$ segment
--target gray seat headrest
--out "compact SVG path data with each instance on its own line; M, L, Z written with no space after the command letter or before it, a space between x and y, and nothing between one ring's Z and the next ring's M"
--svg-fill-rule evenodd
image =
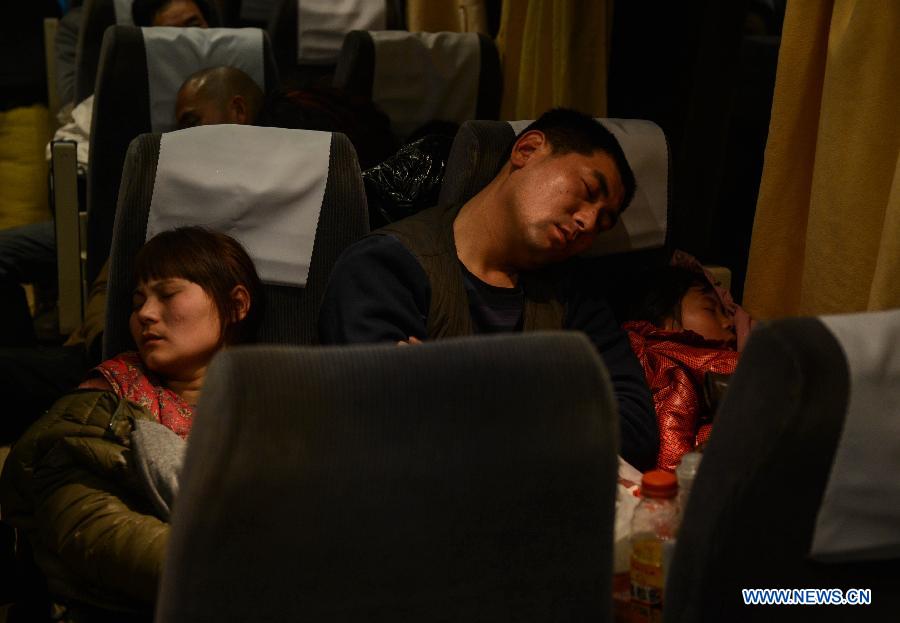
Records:
M850 382L850 396L843 428L817 518L811 551L812 557L825 561L854 561L900 558L900 461L900 310L822 317L821 320L838 341L847 359Z
M374 44L375 56L372 100L390 118L395 134L404 138L429 121L440 120L459 123L475 118L478 101L481 64L481 49L477 33L412 33L404 31L369 32Z
M231 235L242 243L253 260L261 279L272 285L306 286L328 174L332 133L326 132L234 125L204 126L163 134L146 232L147 239L162 231L185 225L202 225Z
M264 92L265 90L263 31L255 28L233 29L217 29L153 27L141 29L145 48L149 85L151 126L153 132L165 132L175 129L175 105L177 93L185 79L200 70L218 66L233 66L247 73Z
M117 25L128 26L134 26L132 11L133 0L114 0L114 7Z
M296 0L298 4L298 14L297 61L301 64L333 64L337 61L345 35L352 30L385 30L387 17L385 3L380 0Z

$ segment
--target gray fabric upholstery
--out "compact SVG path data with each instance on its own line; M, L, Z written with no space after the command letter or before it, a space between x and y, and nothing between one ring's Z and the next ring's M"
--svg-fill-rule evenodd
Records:
M764 621L894 621L900 605L900 561L830 564L813 561L809 556L814 527L844 421L849 395L848 364L838 342L819 319L807 318L775 321L754 331L716 417L716 423L685 512L668 579L664 620L668 623ZM860 607L744 607L741 588L872 588L872 605Z
M346 36L336 68L333 82L335 86L366 97L372 98L375 69L375 47L370 35L363 31L353 31ZM502 84L498 51L492 40L481 33L479 37L480 53L480 67L476 115L477 119L498 119ZM466 120L448 120L460 122Z
M439 203L443 205L465 203L490 182L505 163L515 137L513 129L507 121L486 121L478 120L462 124L452 144L441 188Z
M155 620L170 622L203 620L414 621L611 621L611 554L617 439L616 411L607 372L589 341L577 333L536 333L443 341L405 348L386 345L318 348L237 348L219 354L211 367L188 448L181 493L176 505Z
M306 288L265 285L266 307L258 338L260 342L295 344L311 344L317 341L317 315L332 267L343 249L368 232L368 217L361 175L353 147L344 134L333 134L331 144L329 170L322 207L319 218ZM104 358L135 348L127 326L132 302L134 258L146 239L146 230L160 148L160 134L146 134L133 140L125 160L111 252L106 324L104 335Z
M81 22L76 49L75 74L75 87L74 92L75 102L80 102L94 92L95 80L97 75L103 36L107 28L116 24L114 0L86 0L83 5Z
M96 79L98 72L104 34L106 29L117 24L114 4L114 0L84 0L83 13L76 51L75 102L79 102L94 93ZM221 19L214 2L200 2L200 6L211 28L221 26Z
M817 519L811 554L816 559L835 562L886 559L900 560L900 479L880 475L900 473L900 418L895 417L900 410L900 309L824 316L819 318L840 344L848 363L851 392L841 436Z
M321 80L329 80L335 69L335 65L298 65L297 57L298 45L298 0L278 0L278 4L269 24L269 33L277 65L282 78L293 86L309 86ZM391 30L402 30L406 28L405 22L406 0L384 0L386 5L386 18L387 28Z
M140 28L116 26L108 29L105 36L97 82L92 120L90 148L91 159L88 171L87 279L89 283L93 281L109 255L115 211L125 156L131 141L140 134L150 132L149 90L145 49ZM263 35L265 80L267 93L276 87L278 79L267 36Z
M256 25L265 28L274 14L278 6L278 0L243 0L232 3L238 5L238 17L244 25Z

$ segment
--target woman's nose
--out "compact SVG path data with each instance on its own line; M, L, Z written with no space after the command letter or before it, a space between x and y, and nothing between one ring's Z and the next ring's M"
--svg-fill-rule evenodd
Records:
M157 319L159 315L157 307L151 299L147 299L136 311L138 319L143 324L149 323Z

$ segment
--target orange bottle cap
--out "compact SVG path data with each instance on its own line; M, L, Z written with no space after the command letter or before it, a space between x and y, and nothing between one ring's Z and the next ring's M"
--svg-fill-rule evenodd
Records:
M661 470L652 470L643 474L641 485L641 496L649 498L674 498L677 494L678 488L678 484L676 476L669 472Z

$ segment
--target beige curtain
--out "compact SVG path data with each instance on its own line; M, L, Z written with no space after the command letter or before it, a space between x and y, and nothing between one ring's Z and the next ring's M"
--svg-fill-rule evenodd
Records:
M484 0L407 0L407 29L414 32L440 32L444 31L455 32L477 32L487 34L487 16Z
M755 219L744 298L745 308L760 318L849 312L900 307L900 78L900 3L895 0L793 0L787 4L764 168Z
M49 138L49 116L46 106L34 105L0 112L0 229L19 226L35 222L49 220L51 216L48 206L47 165L45 158L45 146Z
M500 30L497 40L503 74L503 94L501 118L509 120L533 119L549 108L556 106L573 107L595 116L606 116L607 74L613 0L505 0L502 9Z

